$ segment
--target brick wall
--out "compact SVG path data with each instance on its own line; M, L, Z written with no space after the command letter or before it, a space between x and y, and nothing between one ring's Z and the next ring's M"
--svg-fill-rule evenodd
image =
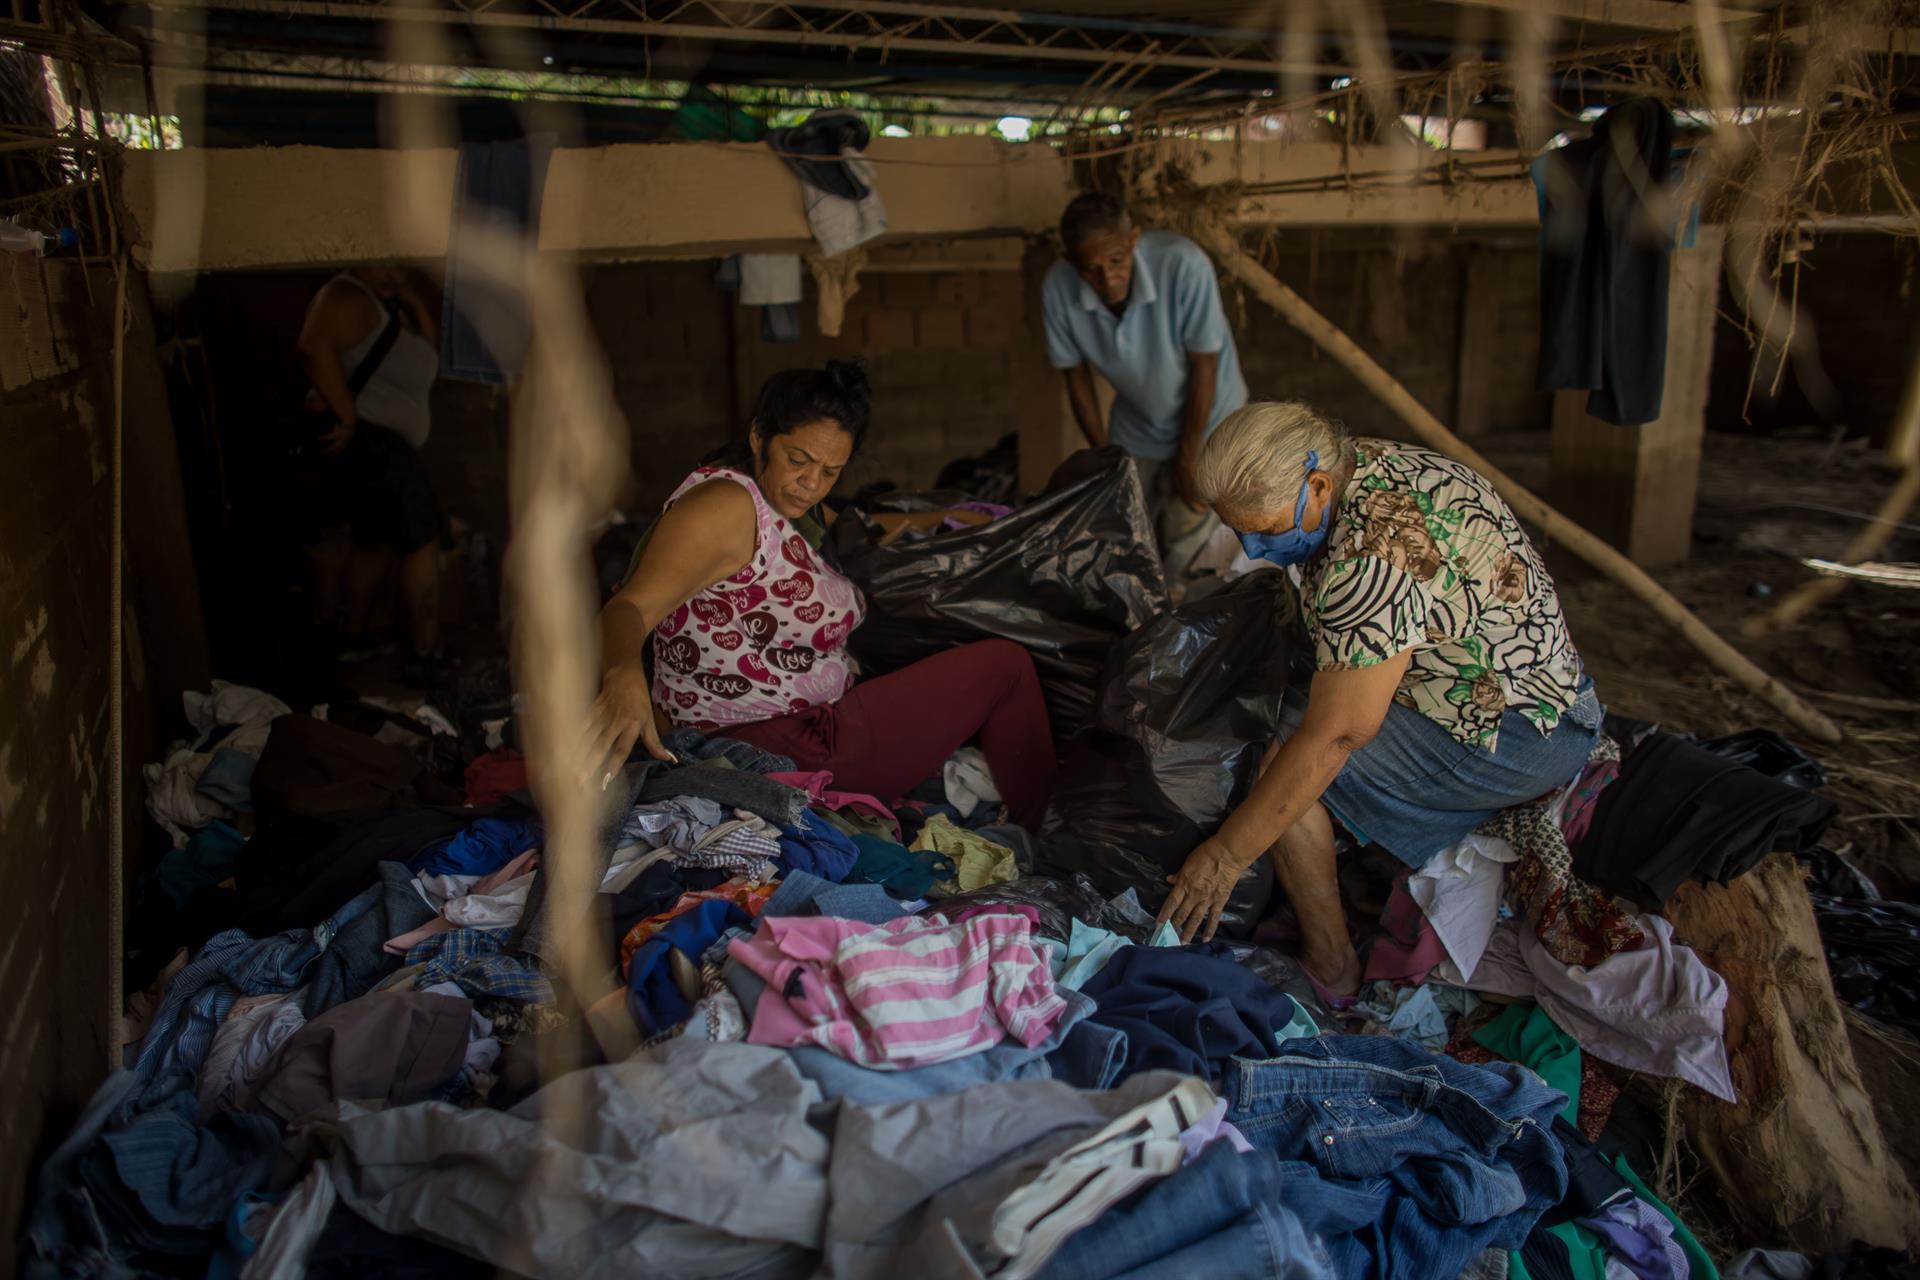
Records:
M1264 264L1354 339L1443 421L1453 425L1462 401L1461 377L1474 377L1473 398L1483 407L1472 415L1492 431L1547 427L1551 400L1532 389L1538 348L1537 295L1531 247L1477 246L1462 240L1425 235L1396 238L1328 231L1285 234ZM1341 420L1357 433L1404 437L1408 430L1347 372L1230 278L1222 283L1250 393L1254 399L1300 399ZM1462 361L1461 326L1470 263L1490 323L1478 334L1482 352L1497 352L1496 359Z
M851 492L874 480L888 479L910 489L931 486L945 462L985 451L1006 434L1017 432L1023 414L1052 411L1058 393L1039 335L1029 315L1022 272L1015 270L869 272L861 278L861 292L849 301L841 335L832 339L819 334L812 281L801 307L802 341L788 346L761 342L757 311L736 307L733 322L737 345L740 431L763 378L783 368L821 364L832 358L864 357L874 389L874 416L867 442L842 483L841 492Z

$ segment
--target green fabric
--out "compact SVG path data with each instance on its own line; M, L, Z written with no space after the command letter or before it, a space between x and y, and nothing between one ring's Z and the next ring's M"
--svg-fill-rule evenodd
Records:
M892 896L901 900L921 899L929 895L936 881L955 874L952 859L933 853L909 851L895 842L863 835L852 837L860 856L846 878L848 882L869 882L878 884Z
M813 809L814 813L849 836L868 836L890 843L897 843L899 832L897 825L880 816L850 808L840 811Z
M1570 1222L1549 1228L1539 1228L1558 1238L1566 1246L1571 1280L1605 1280L1608 1255L1598 1236L1592 1232ZM1519 1250L1508 1251L1507 1280L1533 1280Z
M1667 1205L1658 1199L1635 1172L1624 1157L1615 1157L1613 1163L1615 1168L1641 1198L1664 1215L1674 1227L1674 1235L1689 1263L1689 1280L1721 1280L1718 1268L1693 1233Z
M726 100L706 85L694 85L684 94L673 111L667 135L678 140L752 142L760 141L767 133L767 126L743 108Z
M1561 1240L1567 1249L1571 1280L1605 1280L1608 1253L1597 1234L1572 1222L1568 1222L1546 1229L1548 1233Z
M1543 1009L1531 1003L1511 1005L1498 1017L1474 1033L1472 1039L1498 1055L1532 1069L1550 1085L1566 1094L1569 1101L1559 1114L1570 1124L1577 1124L1582 1070L1581 1052L1576 1042L1559 1029Z
M1016 879L1019 874L1014 851L970 831L957 827L943 814L936 814L924 825L910 849L936 853L950 858L955 866L954 876L934 884L932 897L949 896Z

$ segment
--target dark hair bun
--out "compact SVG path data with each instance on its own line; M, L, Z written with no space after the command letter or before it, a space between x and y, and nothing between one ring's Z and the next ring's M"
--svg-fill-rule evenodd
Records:
M857 451L867 431L871 409L871 386L863 364L857 361L834 360L823 368L789 369L772 374L763 384L756 400L753 418L762 439L767 442L814 422L832 420L848 433Z
M845 396L863 403L871 403L871 386L864 362L857 360L829 360L823 370Z

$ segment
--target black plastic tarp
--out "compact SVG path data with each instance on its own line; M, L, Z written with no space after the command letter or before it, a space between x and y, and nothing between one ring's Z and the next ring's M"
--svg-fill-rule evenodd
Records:
M1091 725L1075 738L1061 771L1043 839L1042 860L1084 873L1108 894L1135 888L1149 909L1157 909L1167 891L1166 879L1248 793L1280 722L1282 699L1289 681L1291 589L1283 574L1263 571L1169 613L1116 645L1101 685ZM1272 871L1263 858L1243 879L1222 919L1222 933L1241 937L1259 920L1271 890Z
M971 641L999 637L1019 643L1033 655L1047 699L1057 744L1063 744L1087 721L1100 671L1114 643L1164 612L1169 598L1148 514L1133 467L1118 455L1097 473L986 525L883 547L852 510L834 525L831 543L835 560L867 597L868 617L850 638L850 648L869 673L884 673ZM889 494L882 502L891 509L930 509L910 496Z

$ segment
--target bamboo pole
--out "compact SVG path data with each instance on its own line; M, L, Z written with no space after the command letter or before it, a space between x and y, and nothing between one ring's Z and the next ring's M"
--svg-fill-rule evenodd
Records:
M1877 556L1920 499L1920 352L1916 353L1893 423L1887 454L1904 468L1899 481L1880 506L1872 523L1860 528L1839 559L1845 564L1859 564ZM1754 618L1746 629L1750 635L1761 635L1794 625L1846 588L1847 577L1818 577L1791 592L1770 614Z
M1843 734L1836 724L1729 644L1628 558L1504 474L1457 436L1345 333L1243 251L1235 239L1217 220L1206 218L1195 229L1199 238L1224 268L1349 371L1430 446L1481 473L1519 516L1533 523L1604 574L1625 586L1716 666L1775 709L1795 727L1823 742L1839 742Z

